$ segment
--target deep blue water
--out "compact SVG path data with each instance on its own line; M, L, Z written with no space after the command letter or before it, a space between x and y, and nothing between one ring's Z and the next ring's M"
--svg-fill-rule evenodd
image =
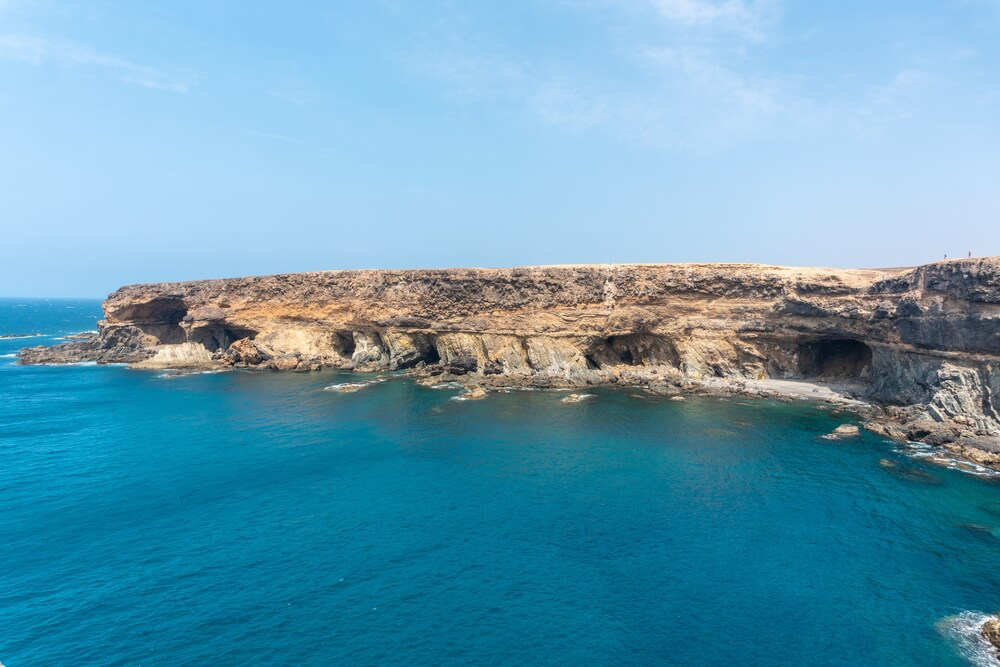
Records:
M563 405L560 392L510 392L476 402L449 401L456 391L424 388L398 377L350 395L323 391L326 385L358 379L344 373L223 373L165 377L163 373L94 366L20 367L6 355L0 358L0 657L5 665L489 664L587 665L969 665L945 617L1000 608L1000 483L920 463L872 435L840 444L816 438L851 418L805 404L692 398L680 403L627 390L598 390L591 402ZM98 302L1 300L0 335L41 332L54 336L96 328ZM0 339L0 355L54 339ZM879 467L881 457L897 461L906 475Z

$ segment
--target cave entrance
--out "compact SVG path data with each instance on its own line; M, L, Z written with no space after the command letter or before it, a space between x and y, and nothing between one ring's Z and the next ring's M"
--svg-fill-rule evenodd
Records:
M436 338L430 337L429 343L422 359L427 365L440 363L441 359L440 354L438 350Z
M583 352L588 368L598 369L613 366L649 366L664 365L678 367L679 357L671 341L665 337L648 333L632 333L621 335L616 335L597 340Z
M246 338L254 338L258 332L249 329L218 326L202 326L192 330L188 336L188 341L202 344L207 349L211 352L227 349L235 341Z
M823 339L800 344L798 349L799 369L801 376L809 378L823 378L857 380L867 380L871 377L872 363L872 349L865 343L852 339Z
M356 346L353 332L349 331L336 331L333 336L332 345L337 354L345 359L350 359L355 351Z
M117 322L127 322L145 334L153 337L161 344L183 343L186 339L186 334L180 323L187 314L187 307L183 300L173 297L156 297L146 302L133 304L108 312L109 320Z

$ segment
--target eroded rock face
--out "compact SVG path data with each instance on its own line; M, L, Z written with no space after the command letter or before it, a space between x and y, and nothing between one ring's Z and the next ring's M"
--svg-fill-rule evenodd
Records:
M327 366L365 370L418 369L429 374L474 376L485 381L546 386L582 386L607 383L678 387L719 378L752 380L806 378L856 385L859 393L885 407L887 417L873 426L889 437L916 439L989 453L1000 440L1000 258L942 262L906 270L803 269L756 265L620 265L401 271L337 271L123 287L108 297L98 335L87 341L22 351L23 364L88 360L146 365L230 366L301 370Z
M992 644L997 651L998 655L1000 655L1000 615L985 622L981 630L983 637Z

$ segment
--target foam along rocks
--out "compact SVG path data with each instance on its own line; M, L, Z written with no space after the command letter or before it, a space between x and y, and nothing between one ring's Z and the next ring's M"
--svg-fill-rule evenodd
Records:
M486 390L481 387L474 387L462 394L451 398L450 400L462 401L475 400L480 400L487 397L488 393Z
M340 393L353 393L387 380L389 378L381 377L376 377L366 382L344 383L334 384L324 387L322 390Z
M853 424L843 424L836 427L831 433L819 437L829 440L838 440L860 436L860 430L858 426Z

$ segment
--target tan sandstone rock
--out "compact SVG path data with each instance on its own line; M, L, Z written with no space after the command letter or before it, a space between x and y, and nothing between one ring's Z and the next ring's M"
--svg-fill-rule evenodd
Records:
M753 382L806 379L838 386L883 409L864 416L866 427L891 437L980 452L984 462L1000 456L1000 257L939 262L913 268L865 270L730 264L575 265L485 269L333 271L121 287L107 298L97 336L56 346L28 348L21 352L21 363L124 362L147 368L241 366L299 371L321 366L371 371L418 368L424 375L437 374L495 386L583 387L602 384L765 395Z
M991 643L1000 655L1000 614L986 621L982 627L981 632L984 638Z

